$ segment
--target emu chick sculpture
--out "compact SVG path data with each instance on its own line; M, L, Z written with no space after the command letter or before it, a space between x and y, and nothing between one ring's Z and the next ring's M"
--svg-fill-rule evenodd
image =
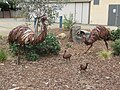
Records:
M72 55L73 54L68 53L67 54L65 49L63 56L64 59L69 59L70 62L70 59Z

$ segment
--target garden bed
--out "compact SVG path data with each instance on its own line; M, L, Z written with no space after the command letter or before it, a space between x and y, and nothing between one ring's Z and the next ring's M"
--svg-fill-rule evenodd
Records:
M0 90L7 90L17 88L16 90L119 90L120 88L120 57L118 56L112 56L108 59L104 59L97 54L102 50L106 50L106 46L105 46L103 41L99 41L95 42L93 46L87 54L82 54L85 52L84 51L89 47L84 44L79 44L76 42L68 42L68 38L69 32L67 31L59 31L59 29L53 29L48 31L51 32L55 34L56 35L63 32L67 34L67 38L60 40L59 40L61 44L61 49L59 53L59 55L51 55L43 57L42 57L38 60L33 62L31 61L21 60L21 65L17 65L13 62L18 58L16 57L12 57L11 53L8 58L5 62L1 63L0 64ZM68 52L72 54L71 60L69 61L62 58L64 51L65 50L68 43L73 47L67 49L67 53ZM8 51L9 45L8 47L7 38L0 40L0 48L2 48ZM79 69L79 65L82 64L86 64L84 63L89 63L88 68L86 71L80 71ZM112 51L111 47L110 46L112 42L113 41L108 41L109 46L109 50Z

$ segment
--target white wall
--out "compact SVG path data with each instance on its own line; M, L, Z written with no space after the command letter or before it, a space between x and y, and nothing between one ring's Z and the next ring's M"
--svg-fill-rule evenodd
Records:
M87 3L69 3L63 7L62 10L58 10L59 16L62 16L63 16L63 20L64 19L64 15L66 15L68 18L70 14L73 14L74 21L78 22L76 23L88 24L89 20L89 5L91 4ZM59 17L56 19L56 22L59 22Z

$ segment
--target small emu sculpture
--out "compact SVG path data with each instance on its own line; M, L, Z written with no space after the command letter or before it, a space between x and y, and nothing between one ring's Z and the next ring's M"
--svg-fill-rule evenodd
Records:
M67 53L66 54L67 51L65 49L63 56L64 59L69 59L70 62L70 59L72 55L73 54Z
M107 41L110 37L110 33L108 29L102 25L97 25L99 26L95 26L97 27L95 28L91 31L89 36L87 40L86 36L84 32L81 32L82 36L82 38L83 42L87 45L91 45L90 46L84 53L87 53L90 48L92 47L94 42L101 39L104 40L107 50L108 50L108 45Z
M86 65L80 64L80 70L86 71L87 68L89 63L84 64Z

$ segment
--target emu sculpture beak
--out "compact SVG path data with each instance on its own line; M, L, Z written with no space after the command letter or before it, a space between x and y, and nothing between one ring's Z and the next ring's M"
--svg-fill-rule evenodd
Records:
M49 26L50 24L50 23L49 19L46 19L45 22L46 26Z

